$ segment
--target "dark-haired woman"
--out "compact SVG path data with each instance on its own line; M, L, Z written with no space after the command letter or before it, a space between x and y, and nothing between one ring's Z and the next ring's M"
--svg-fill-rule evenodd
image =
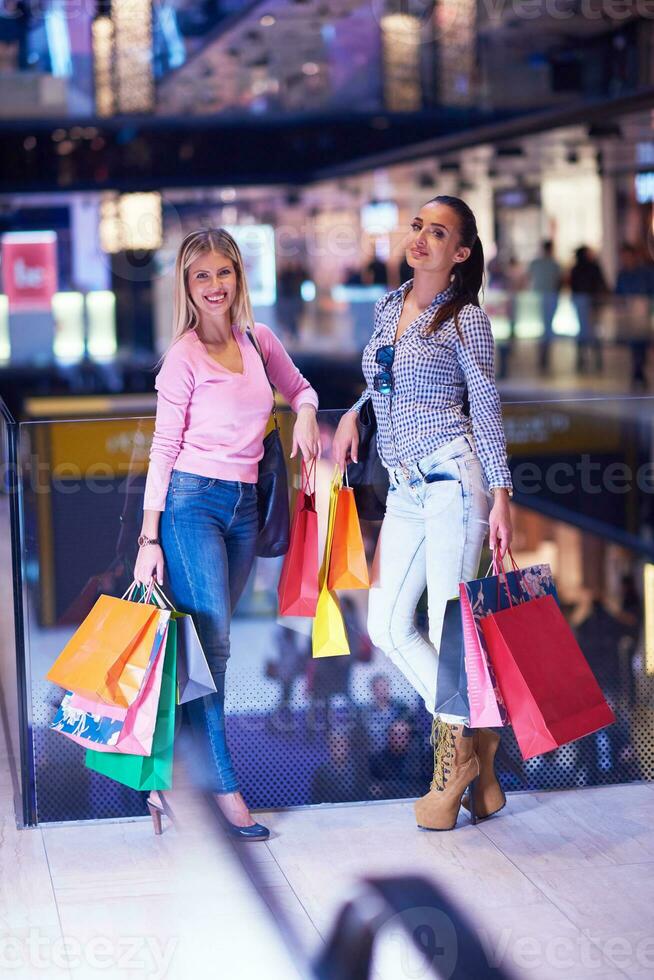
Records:
M434 715L440 637L447 599L457 595L459 582L476 577L484 538L490 529L490 546L505 554L512 536L509 500L512 490L499 398L494 379L494 344L489 319L478 303L485 262L473 212L459 197L439 196L428 202L413 219L406 243L406 257L415 277L379 300L375 308L374 331L362 357L367 389L341 421L334 440L334 455L341 468L358 454L358 411L371 398L378 426L378 449L391 481L378 545L369 604L368 627L372 641L388 655L424 700L429 712ZM487 816L504 806L504 795L494 773L494 757L500 737L489 729L470 731L461 717L438 715L432 728L435 768L430 792L415 804L418 826L441 831L454 828L465 789L476 779L474 801L477 816ZM426 586L428 593L429 643L415 629L415 609ZM467 391L470 415L463 409Z

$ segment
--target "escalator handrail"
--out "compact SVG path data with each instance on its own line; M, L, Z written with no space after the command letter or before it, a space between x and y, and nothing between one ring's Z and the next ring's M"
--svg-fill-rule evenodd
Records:
M375 943L381 932L392 920L403 930L415 953L425 954L425 946L431 945L433 954L430 961L425 957L425 976L446 977L458 980L509 980L513 975L500 966L491 964L474 929L466 918L436 885L418 876L405 876L393 878L368 878L363 881L358 891L343 907L337 917L327 942L314 964L315 975L320 980L366 980L370 977Z

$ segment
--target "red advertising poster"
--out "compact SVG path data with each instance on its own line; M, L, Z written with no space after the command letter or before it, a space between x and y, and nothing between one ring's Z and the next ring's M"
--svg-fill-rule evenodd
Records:
M9 311L50 310L53 295L57 290L57 244L56 233L51 231L41 232L12 232L2 235L2 280L3 290L8 296Z

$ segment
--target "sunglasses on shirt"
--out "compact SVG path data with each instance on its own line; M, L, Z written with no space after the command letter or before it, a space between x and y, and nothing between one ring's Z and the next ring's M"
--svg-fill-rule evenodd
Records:
M375 361L382 369L373 377L373 384L374 390L385 395L390 395L393 389L393 381L392 368L395 352L394 345L390 344L378 348L375 354Z

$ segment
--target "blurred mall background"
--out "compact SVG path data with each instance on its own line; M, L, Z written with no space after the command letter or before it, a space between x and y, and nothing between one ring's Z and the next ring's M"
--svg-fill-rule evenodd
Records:
M654 7L645 3L563 0L553 3L397 0L186 0L87 2L0 0L0 394L3 404L2 583L2 667L6 735L17 760L18 820L29 825L145 814L142 797L81 768L79 749L48 730L58 698L43 675L94 597L129 584L155 405L154 366L171 339L172 265L184 234L200 226L227 226L242 244L257 318L275 329L320 395L325 452L322 492L328 487L330 437L339 414L361 391L360 359L377 297L410 277L401 243L415 210L437 192L462 196L475 212L488 263L483 303L491 318L515 493L516 557L521 565L550 562L564 609L619 721L610 729L525 764L508 732L500 765L504 788L530 791L654 779L654 302ZM365 603L358 594L346 610L354 655L348 663L312 664L303 624L291 629L275 621L276 562L261 559L236 617L229 711L235 753L252 806L269 807L415 797L429 776L428 722L410 689L365 636ZM372 551L378 527L370 523L365 534ZM524 465L537 466L539 480L526 479Z

